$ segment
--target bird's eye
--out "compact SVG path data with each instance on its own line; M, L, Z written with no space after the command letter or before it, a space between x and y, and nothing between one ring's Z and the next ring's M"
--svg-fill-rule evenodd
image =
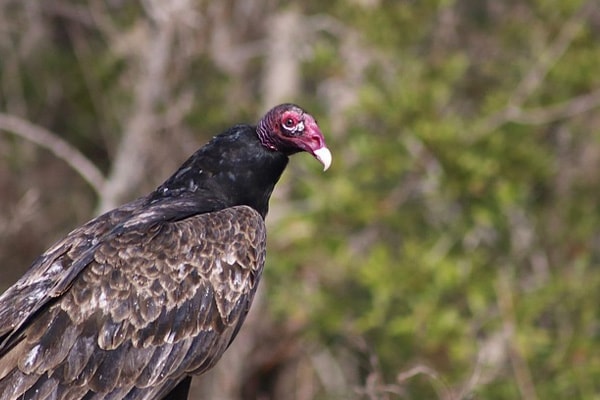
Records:
M289 128L293 128L295 124L295 121L291 118L287 118L284 123L285 126Z

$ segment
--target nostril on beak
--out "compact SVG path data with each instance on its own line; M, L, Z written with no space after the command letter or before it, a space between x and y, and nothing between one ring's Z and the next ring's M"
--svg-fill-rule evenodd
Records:
M316 134L312 134L310 138L311 144L311 148L316 149L318 149L324 146L324 141L322 135Z

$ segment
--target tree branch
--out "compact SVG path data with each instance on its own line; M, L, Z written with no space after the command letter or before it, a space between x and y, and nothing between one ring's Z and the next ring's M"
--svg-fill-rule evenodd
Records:
M567 118L583 113L600 106L600 89L591 92L554 105L527 110L519 109L507 116L507 120L518 123L533 125L540 125Z
M148 40L146 48L139 61L142 71L135 92L135 98L132 114L125 126L123 139L120 144L97 210L100 213L116 207L131 190L137 186L143 176L144 167L152 138L158 127L156 109L165 91L167 66L170 62L176 21L169 19L156 19L151 33L152 37Z
M530 370L516 343L515 334L517 324L515 316L514 304L510 279L507 272L502 270L499 275L495 286L497 298L498 307L502 321L503 330L507 341L508 349L508 355L519 391L522 399L529 400L537 400L538 398Z
M540 52L535 62L519 83L510 97L505 108L485 119L481 126L473 136L475 139L485 135L495 130L506 123L511 121L516 117L523 114L522 107L527 100L541 85L550 70L565 53L580 30L582 26L581 20L586 16L593 2L586 2L565 22L555 41L550 44Z
M56 135L46 129L18 117L6 114L0 113L0 129L14 134L36 144L41 147L50 151L65 162L79 174L83 179L87 181L97 194L100 195L105 184L105 179L102 173L93 163L74 147Z

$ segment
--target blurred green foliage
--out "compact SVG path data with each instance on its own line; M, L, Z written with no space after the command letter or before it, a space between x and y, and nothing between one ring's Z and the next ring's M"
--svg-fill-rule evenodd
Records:
M277 226L271 237L300 229L305 234L281 251L271 250L268 272L277 312L283 318L296 314L316 336L329 343L353 335L366 337L371 350L381 361L386 381L393 382L400 371L421 363L434 368L448 386L457 389L477 372L490 381L475 388L475 397L491 399L528 397L536 393L539 398L596 398L600 392L600 340L598 328L598 189L597 161L581 160L585 148L597 155L600 130L597 104L591 112L529 125L506 118L488 130L489 121L513 105L526 111L560 103L599 88L598 9L588 15L578 10L584 2L512 2L430 1L426 2L390 2L365 12L341 4L337 11L345 22L361 32L370 50L379 53L389 65L373 63L360 86L357 104L347 116L345 135L333 138L335 159L331 172L298 196L316 203L310 214L298 209ZM563 55L549 66L540 83L517 105L512 98L533 68L545 57L566 23L577 12L585 14L577 23L578 32ZM444 11L457 19L452 37L435 37ZM402 383L410 398L426 398L429 393L421 380ZM319 49L317 66L334 70L336 48ZM499 361L481 358L493 346L499 346L503 360L495 371L489 364ZM305 278L288 280L292 271ZM531 393L520 379L534 385Z

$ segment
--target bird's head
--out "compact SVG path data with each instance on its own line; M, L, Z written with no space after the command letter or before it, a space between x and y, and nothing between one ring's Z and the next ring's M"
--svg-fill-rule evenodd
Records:
M293 104L281 104L268 111L266 115L260 120L257 126L257 133L263 145L271 150L283 152L288 155L303 151L310 153L323 164L324 170L328 169L332 161L331 153L326 146L323 135L314 118L299 107Z

